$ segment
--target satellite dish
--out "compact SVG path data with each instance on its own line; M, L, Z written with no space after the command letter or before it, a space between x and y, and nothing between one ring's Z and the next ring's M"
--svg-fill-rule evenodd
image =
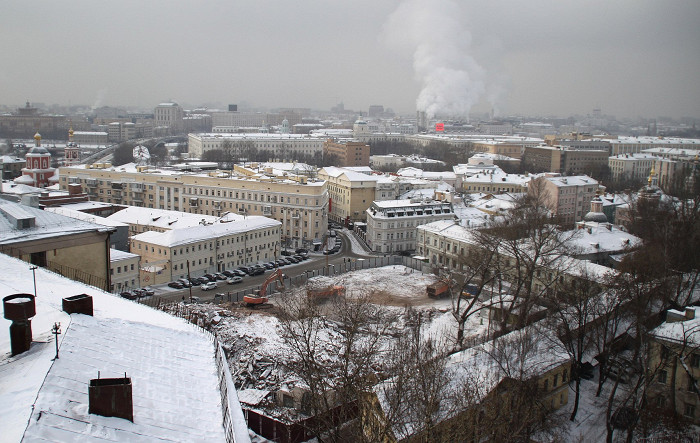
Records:
M150 154L148 150L145 146L139 145L134 148L132 154L135 161L137 165L147 165L150 158Z

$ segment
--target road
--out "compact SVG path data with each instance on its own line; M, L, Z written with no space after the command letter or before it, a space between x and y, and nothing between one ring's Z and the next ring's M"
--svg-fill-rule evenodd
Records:
M294 279L295 283L300 282L305 278L322 275L342 273L362 266L373 265L376 261L381 259L376 256L361 254L352 251L351 244L348 238L348 234L337 230L337 235L341 237L343 241L341 249L336 254L324 255L317 253L309 253L310 259L299 263L285 266L281 268L286 278ZM197 297L201 302L213 301L217 293L231 293L234 301L238 291L241 299L243 292L256 288L262 284L272 271L267 270L265 274L257 276L246 276L242 283L230 285L223 281L217 281L218 287L213 290L204 291L198 286L178 290L170 288L165 285L154 286L156 293L153 298L159 298L168 301L190 300L190 288L192 297ZM363 265L362 260L366 260L370 262Z

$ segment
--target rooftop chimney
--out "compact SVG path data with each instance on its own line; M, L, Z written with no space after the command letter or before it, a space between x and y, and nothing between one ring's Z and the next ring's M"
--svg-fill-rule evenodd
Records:
M126 419L133 422L133 411L132 388L131 379L127 378L126 375L122 378L91 379L89 383L89 413L110 417L116 417Z

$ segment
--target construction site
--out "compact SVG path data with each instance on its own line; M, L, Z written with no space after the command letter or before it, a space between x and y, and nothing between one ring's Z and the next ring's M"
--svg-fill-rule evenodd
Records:
M193 322L211 331L218 339L225 351L245 414L259 415L269 421L289 426L309 418L309 411L305 404L308 387L303 377L295 371L302 356L289 339L290 332L304 324L304 318L290 316L290 312L303 306L304 315L318 317L320 326L314 330L313 359L323 367L333 367L340 358L338 344L342 339L342 322L338 320L339 310L347 309L346 303L362 303L372 310L372 319L378 323L363 325L367 330L380 331L378 339L380 349L388 349L415 324L416 312L420 319L419 331L425 338L448 345L455 340L456 322L451 310L450 297L429 297L428 287L438 282L437 277L402 265L395 265L354 271L334 276L320 276L312 278L300 285L293 285L279 273L272 273L260 289L240 302L213 304L202 303L169 305L162 308L178 315L187 317ZM470 320L468 330L470 339L478 340L488 334L487 312ZM380 357L372 370L379 374L384 370ZM274 282L275 292L268 290L268 284Z

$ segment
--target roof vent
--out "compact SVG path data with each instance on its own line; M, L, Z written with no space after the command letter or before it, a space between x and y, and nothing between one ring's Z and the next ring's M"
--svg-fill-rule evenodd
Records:
M89 413L100 415L107 417L116 417L126 419L133 422L133 411L132 388L131 379L126 377L126 373L123 378L109 378L101 379L98 372L98 379L91 379L89 383Z
M85 294L80 294L78 295L71 296L62 299L62 307L63 311L69 314L83 314L93 316L93 301L92 296Z
M22 208L18 205L0 205L0 211L10 222L16 229L28 229L35 226L35 216Z
M35 296L31 294L20 293L7 296L3 298L4 317L13 322L10 326L11 352L13 356L29 350L32 341L31 318L36 315Z

